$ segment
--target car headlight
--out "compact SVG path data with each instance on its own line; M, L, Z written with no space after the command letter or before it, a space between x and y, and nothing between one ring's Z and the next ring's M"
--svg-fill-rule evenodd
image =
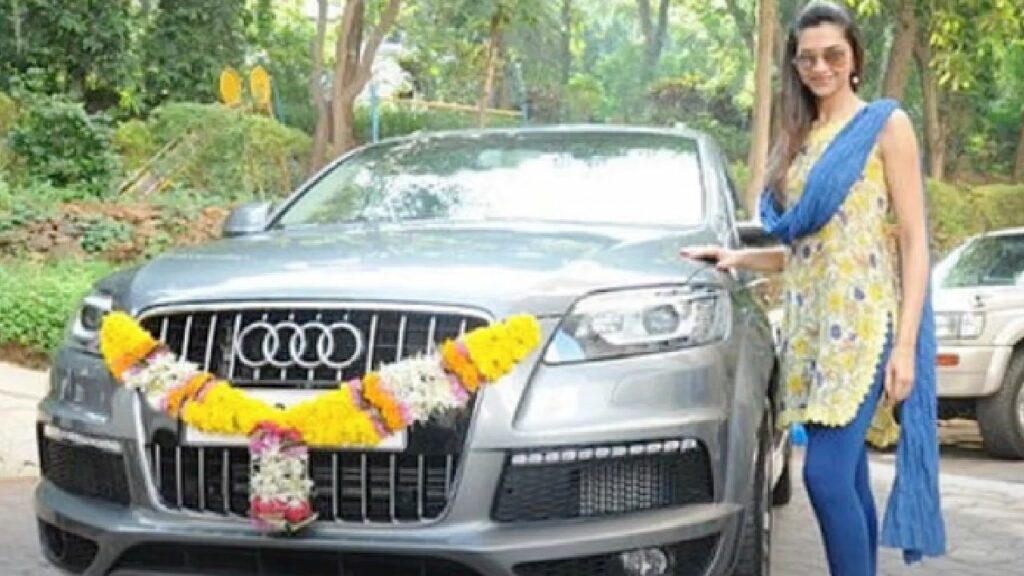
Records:
M577 362L667 351L706 344L724 339L730 322L730 307L728 295L718 288L674 286L654 288L633 289L595 294L580 299L563 319L545 353L544 361L550 364Z
M936 312L935 316L936 324L936 338L950 340L974 339L979 337L983 334L985 325L985 314L980 312Z
M104 316L112 310L113 303L110 295L99 292L93 292L84 298L79 308L70 322L69 336L72 342L92 350L98 350L98 333Z

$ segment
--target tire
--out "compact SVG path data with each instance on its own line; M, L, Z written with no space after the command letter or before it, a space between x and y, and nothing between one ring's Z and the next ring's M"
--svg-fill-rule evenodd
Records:
M771 561L771 534L773 519L771 503L773 497L771 488L772 466L771 450L774 425L773 416L770 407L767 403L759 432L759 446L755 466L755 476L751 499L747 505L743 515L743 523L739 545L738 560L733 576L769 576Z
M785 448L783 460L783 468L778 481L772 492L772 506L783 506L790 503L792 496L792 482L791 471L792 467L791 463L792 459L792 444L788 442Z
M977 420L983 438L985 450L994 457L1019 460L1024 458L1024 351L1018 351L1012 358L999 391L990 397L979 399L977 405Z

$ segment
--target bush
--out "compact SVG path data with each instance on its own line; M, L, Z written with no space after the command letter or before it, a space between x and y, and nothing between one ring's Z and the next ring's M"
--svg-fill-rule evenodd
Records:
M141 120L133 119L120 124L114 132L112 139L112 145L120 155L124 169L130 171L138 169L158 151L158 147L147 124Z
M85 221L82 225L82 235L80 241L81 247L86 253L93 254L103 253L113 246L131 241L133 229L130 224L114 220L106 216L101 216Z
M973 187L928 181L929 211L933 249L939 254L943 254L956 246L969 236L987 231L1016 226L1024 226L1024 185L992 185Z
M420 131L432 131L471 128L477 127L477 114L472 112L441 111L415 107L409 103L400 105L382 105L380 109L380 132L381 138L397 137ZM371 115L368 105L356 108L354 131L357 139L361 142L369 142L372 136ZM512 127L521 125L521 119L509 116L489 116L487 127Z
M57 97L37 96L30 97L11 130L8 138L12 152L29 177L45 181L57 187L74 188L86 196L101 197L111 190L117 166L117 158L110 145L110 130L101 117L90 117L80 104L67 102Z
M16 122L18 113L17 103L11 97L4 93L0 92L0 138L4 138Z
M227 201L274 197L290 192L301 180L311 141L306 134L283 125L270 118L216 104L172 103L156 109L147 125L156 147L162 147L173 140L180 140L174 151L167 153L154 168L164 175L173 174L174 186L199 190Z
M94 282L113 270L109 264L101 262L82 262L69 260L46 264L23 262L0 262L0 285L5 287L0 293L0 310L5 311L0 316L0 346L13 345L26 348L34 352L49 353L62 342L64 326L80 300L89 290Z

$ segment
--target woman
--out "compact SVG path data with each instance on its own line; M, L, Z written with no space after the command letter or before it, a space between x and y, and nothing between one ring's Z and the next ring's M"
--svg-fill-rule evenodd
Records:
M809 434L803 477L818 520L832 576L867 576L876 574L878 522L868 475L865 438L888 444L901 435L891 411L913 393L918 362L934 351L930 309L926 304L929 270L923 189L916 138L907 115L890 100L867 104L856 94L864 76L863 47L856 25L843 7L827 2L815 2L803 7L791 28L782 65L782 128L772 154L762 208L764 226L787 244L786 248L734 250L721 248L682 250L685 257L716 261L718 269L739 268L784 274L780 426L802 421ZM937 464L937 442L927 423L934 425L933 377L927 390L921 390L913 424L905 413L898 475L914 480L912 487L898 481L886 515L885 544L905 548L907 562L943 552L944 538L938 506L937 480L930 477ZM927 509L931 519L913 508Z

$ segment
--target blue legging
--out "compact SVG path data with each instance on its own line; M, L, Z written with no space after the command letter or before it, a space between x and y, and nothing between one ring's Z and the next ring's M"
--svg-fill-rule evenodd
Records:
M852 421L843 427L807 425L808 441L804 471L804 481L819 523L831 576L872 576L876 575L878 540L878 519L869 480L865 438L883 386L884 369L891 348L887 342L871 390Z

